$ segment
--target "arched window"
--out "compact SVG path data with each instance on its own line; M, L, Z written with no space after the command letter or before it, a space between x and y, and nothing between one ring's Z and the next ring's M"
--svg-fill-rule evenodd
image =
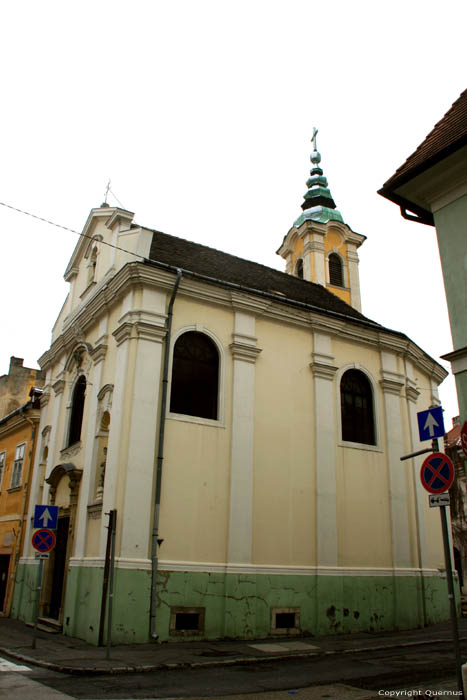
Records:
M81 430L83 417L85 397L86 387L86 379L84 375L81 375L78 379L75 385L72 398L70 422L69 427L68 446L69 446L79 441L81 437Z
M204 418L218 420L219 355L214 343L206 334L194 331L188 331L180 336L175 343L173 358L170 411L176 413Z
M297 277L303 279L304 275L303 264L303 259L299 258L296 263L295 269L295 273Z
M364 373L356 369L349 369L342 376L340 385L342 430L342 439L346 441L371 445L375 445L375 428L372 387L368 378Z
M328 258L329 268L329 280L331 285L344 287L343 274L343 270L342 261L339 255L335 253L331 253Z

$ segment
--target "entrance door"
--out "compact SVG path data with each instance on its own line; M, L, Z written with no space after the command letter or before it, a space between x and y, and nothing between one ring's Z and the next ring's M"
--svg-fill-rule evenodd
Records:
M56 544L54 550L54 556L52 580L51 593L49 608L49 616L53 619L59 619L62 599L65 570L68 537L69 525L69 517L63 517L58 519L56 535Z
M10 555L0 555L0 611L4 610L5 597L8 581L8 574L10 562Z

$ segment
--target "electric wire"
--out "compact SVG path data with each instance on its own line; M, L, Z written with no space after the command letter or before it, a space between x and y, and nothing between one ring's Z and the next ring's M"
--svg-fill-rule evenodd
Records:
M90 239L91 241L96 239L92 236L75 230L69 227L54 222L50 220L27 211L18 208L0 201L0 205L15 211L31 217L56 227L73 233L81 237ZM139 259L147 260L144 257L134 252L103 240L96 241L96 242L126 253Z

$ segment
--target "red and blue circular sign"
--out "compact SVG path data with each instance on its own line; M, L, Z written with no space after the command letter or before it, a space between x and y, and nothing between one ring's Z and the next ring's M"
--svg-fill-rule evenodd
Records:
M433 494L437 494L446 491L451 487L454 477L454 468L450 459L444 453L433 453L425 459L422 465L420 475L422 484L426 490Z
M51 530L43 528L34 532L32 539L32 546L38 551L42 553L46 553L51 551L54 547L56 542L56 538L55 533Z

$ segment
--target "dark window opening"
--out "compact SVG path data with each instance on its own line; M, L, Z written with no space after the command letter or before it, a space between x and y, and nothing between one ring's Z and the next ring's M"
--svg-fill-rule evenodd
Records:
M281 613L276 613L275 618L275 625L276 629L282 629L295 628L296 624L296 616L294 612L285 612Z
M346 371L342 377L340 386L341 400L342 438L345 441L372 445L376 445L373 406L373 394L370 382L364 373L354 368Z
M184 613L177 613L175 617L175 630L179 631L192 630L200 630L200 613Z
M213 341L205 334L193 331L189 331L180 336L177 340L174 347L170 406L170 412L217 420L218 414L219 358L217 349Z
M81 437L81 430L83 417L85 397L86 387L86 378L82 374L78 379L73 392L71 411L68 442L68 446L73 444L79 441Z
M340 256L332 252L329 256L329 277L330 283L331 285L344 287L343 276L343 270L342 261Z
M295 271L296 275L296 276L302 279L304 278L303 260L301 258L297 260Z

